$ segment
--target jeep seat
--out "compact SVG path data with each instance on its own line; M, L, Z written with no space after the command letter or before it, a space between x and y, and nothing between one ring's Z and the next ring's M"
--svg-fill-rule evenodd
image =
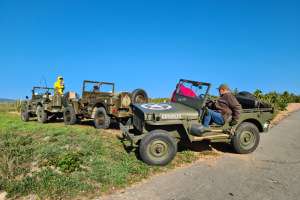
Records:
M259 104L259 100L254 98L251 98L243 96L235 96L238 102L241 104L242 108L243 109L254 108L258 108Z

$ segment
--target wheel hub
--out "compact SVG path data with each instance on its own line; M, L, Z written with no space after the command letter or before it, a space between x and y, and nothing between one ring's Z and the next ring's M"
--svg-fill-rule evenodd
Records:
M144 96L142 95L138 95L135 99L136 103L145 103Z
M248 142L250 139L249 135L248 137L247 135L244 139L245 142Z
M253 144L254 146L255 141L255 137L254 133L250 130L246 130L242 132L240 136L240 145L243 147L241 148L248 149L252 148Z
M100 125L101 126L104 122L104 118L103 114L98 114L97 117L97 121L98 125Z
M68 122L71 120L70 112L67 112L66 114L66 118Z
M167 141L163 140L153 140L149 145L147 151L149 156L152 160L159 161L163 160L169 156L171 152L171 148L169 143Z
M162 146L158 145L157 145L155 149L156 153L161 153L162 151Z

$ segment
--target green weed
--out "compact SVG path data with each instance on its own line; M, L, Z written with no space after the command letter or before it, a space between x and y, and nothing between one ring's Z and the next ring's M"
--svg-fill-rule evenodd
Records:
M153 174L164 172L169 170L184 163L188 163L197 158L189 149L180 147L176 157L169 165L162 167L154 166L150 166L141 161L137 148L133 148L125 141L126 146L121 142L119 137L103 130L94 129L76 126L67 126L57 123L40 124L33 120L25 123L21 121L20 116L8 114L0 114L0 141L2 145L0 147L0 186L1 190L8 192L8 197L15 198L32 194L36 194L40 197L54 199L61 198L65 199L91 192L96 191L99 196L103 193L109 192L112 187L119 188L123 188L136 182L146 179Z

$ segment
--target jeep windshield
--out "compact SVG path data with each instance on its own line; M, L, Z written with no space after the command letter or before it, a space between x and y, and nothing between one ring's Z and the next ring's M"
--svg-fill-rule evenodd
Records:
M195 83L190 82L180 81L176 90L176 93L179 94L189 97L190 97L202 100L203 101L208 88L208 86L203 84Z
M54 88L37 87L34 87L34 88L33 92L34 90L34 95L46 95L47 93L47 91L49 95L53 95L54 93Z
M84 90L85 92L106 93L113 93L114 91L114 84L112 83L99 82L93 81L85 81L84 84Z
M177 85L175 93L173 98L173 102L180 103L198 110L201 110L208 96L208 92L210 88L211 84L202 82L192 81L181 79Z

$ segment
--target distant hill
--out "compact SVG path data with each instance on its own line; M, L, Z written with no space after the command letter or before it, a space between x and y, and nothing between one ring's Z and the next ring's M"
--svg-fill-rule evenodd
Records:
M14 102L16 100L10 99L0 98L0 103L3 102Z

